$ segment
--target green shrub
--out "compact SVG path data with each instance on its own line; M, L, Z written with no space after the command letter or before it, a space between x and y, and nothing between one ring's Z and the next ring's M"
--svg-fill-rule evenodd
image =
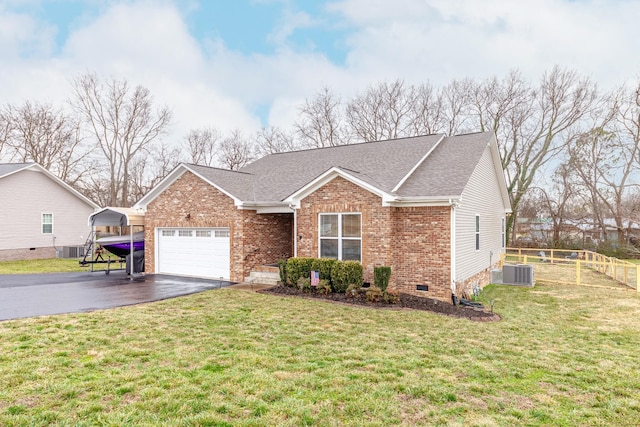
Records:
M300 277L297 282L298 288L302 290L303 291L308 292L311 290L310 279L311 278Z
M363 268L359 261L335 261L331 270L331 280L334 291L344 293L350 284L361 286L363 282Z
M298 285L298 281L301 277L308 278L310 277L311 264L314 258L296 257L298 258L290 258L287 260L286 271L287 278L289 282L294 286Z
M397 290L389 290L385 292L383 292L383 299L386 303L391 304L397 304L400 302L400 298L399 293Z
M328 280L320 279L320 280L317 287L317 292L325 295L331 293L332 289Z
M358 296L361 289L361 286L356 284L350 284L345 291L348 297L355 298Z
M281 260L278 260L278 266L280 278L280 282L284 285L288 284L287 283L287 274L286 270L287 260L283 259L279 259Z
M387 266L375 266L374 269L374 285L384 292L386 292L391 274L391 267Z
M315 258L311 263L311 271L318 271L321 280L326 280L331 284L331 271L334 264L337 260L328 258Z
M372 287L366 290L366 297L367 301L373 302L376 303L381 301L383 297L383 293L382 290L376 287Z

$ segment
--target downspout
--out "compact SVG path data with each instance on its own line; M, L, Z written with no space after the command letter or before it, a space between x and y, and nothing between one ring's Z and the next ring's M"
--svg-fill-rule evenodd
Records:
M294 217L293 237L294 245L294 251L293 256L297 258L297 242L298 240L297 235L298 237L297 230L297 209L292 205L289 207L293 209Z
M456 210L455 212L456 204L451 198L449 201L451 207L450 218L451 223L450 228L450 246L451 250L450 257L450 269L451 286L452 294L456 295L456 282L455 284L456 276Z

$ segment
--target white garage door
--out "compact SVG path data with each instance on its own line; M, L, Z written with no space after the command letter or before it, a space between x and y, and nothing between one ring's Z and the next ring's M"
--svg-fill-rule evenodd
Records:
M218 278L222 277L228 279L230 275L230 241L228 228L159 228L156 232L156 271L160 273L210 278Z

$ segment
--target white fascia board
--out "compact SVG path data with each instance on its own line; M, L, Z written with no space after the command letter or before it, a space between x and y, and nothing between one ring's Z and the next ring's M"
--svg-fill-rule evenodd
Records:
M99 205L94 202L75 189L42 166L38 163L34 163L24 168L21 168L19 171L30 169L35 169L35 170L43 173L55 182L71 193L75 196L83 201L87 204L94 208L95 210L99 209Z
M401 198L397 198L393 201L386 206L401 207L410 207L433 206L457 206L462 197L458 196L452 196L450 197L423 197Z
M511 201L508 192L508 186L506 180L504 171L502 168L502 164L501 157L499 151L495 134L494 134L489 143L490 150L493 164L497 179L498 179L498 184L501 190L501 195L505 209L506 214L512 213Z
M394 196L383 191L376 187L369 184L337 167L333 167L331 168L285 199L284 202L292 206L297 210L300 206L300 201L337 177L341 177L354 184L382 198L383 200L383 204L395 199Z
M289 203L283 202L245 202L240 205L238 205L238 209L243 210L255 210L258 214L275 213L293 213L294 210Z
M445 138L447 136L443 134L441 137L434 145L416 164L400 181L397 185L393 188L392 193L396 193L399 189L406 181L416 170L429 156L439 145Z
M243 202L219 186L188 166L187 164L182 163L176 167L176 168L134 205L134 208L146 210L148 204L154 200L172 184L186 172L189 171L233 200L236 207L242 206Z

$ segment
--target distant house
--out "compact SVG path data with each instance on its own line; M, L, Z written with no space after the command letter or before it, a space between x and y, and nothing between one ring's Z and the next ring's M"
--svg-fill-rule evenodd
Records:
M80 246L84 244L91 230L86 219L98 206L38 164L34 163L21 163L19 164L0 164L0 260L13 260L56 257L56 251L66 246Z
M182 163L133 207L145 210L145 269L150 272L243 280L256 267L293 256L322 257L361 261L366 281L373 282L373 268L378 265L392 266L391 285L402 291L449 299L452 287L478 282L481 286L489 282L491 268L498 262L505 243L505 217L511 210L495 136L490 132L457 136L433 135L283 153L269 155L237 171L231 171Z

